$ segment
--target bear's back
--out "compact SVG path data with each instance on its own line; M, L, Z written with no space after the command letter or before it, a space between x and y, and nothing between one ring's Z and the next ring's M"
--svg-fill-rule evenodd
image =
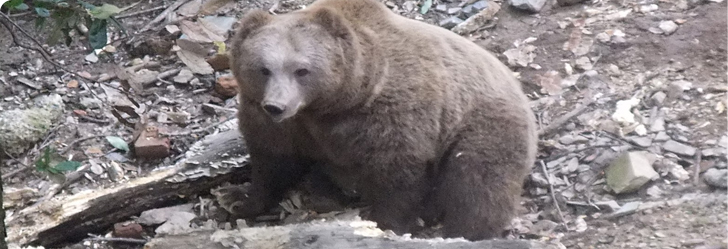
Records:
M376 34L378 42L383 50L383 55L388 56L389 67L397 70L389 73L389 82L397 82L396 88L402 88L402 84L420 84L424 81L433 84L444 84L440 86L432 86L433 91L454 88L466 88L454 90L452 92L462 92L462 90L510 99L525 99L520 84L515 78L511 70L502 63L492 54L469 40L443 28L401 16L394 13L383 4L373 0L318 0L308 8L327 7L337 10L357 28L367 30ZM424 88L429 87L420 85L411 87ZM411 79L420 76L423 80Z

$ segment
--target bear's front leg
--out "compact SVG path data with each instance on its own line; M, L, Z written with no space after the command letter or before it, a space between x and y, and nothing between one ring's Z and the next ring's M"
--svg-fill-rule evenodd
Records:
M237 216L246 218L258 215L275 206L281 199L283 195L287 190L298 182L305 173L303 165L290 156L276 155L278 156L251 153L251 164L252 168L251 181L249 184L228 186L217 189L215 194L220 205L229 212Z
M228 211L240 217L251 217L259 214L276 205L281 199L284 193L293 186L298 183L307 170L309 163L301 160L296 154L297 139L294 138L294 126L289 123L275 123L266 114L261 111L259 106L250 105L243 102L238 113L239 128L241 132L250 156L251 176L251 181L250 185L224 187L217 190L217 199L219 204Z
M380 117L368 117L364 120L354 118L339 123L329 130L340 131L336 134L330 134L329 137L335 137L336 141L330 141L333 148L338 148L339 154L335 154L334 160L339 159L338 164L342 167L352 167L347 169L348 173L342 176L343 172L334 177L338 178L355 176L358 190L361 194L364 201L372 207L368 219L375 221L382 229L390 229L399 234L416 232L419 228L417 221L423 214L423 201L425 197L431 190L432 186L429 174L430 167L435 157L435 144L431 138L436 130L436 125L419 126L399 123L404 118Z

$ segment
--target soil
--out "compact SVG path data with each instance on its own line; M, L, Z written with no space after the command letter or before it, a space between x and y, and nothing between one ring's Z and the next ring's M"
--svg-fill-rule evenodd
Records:
M683 80L692 82L692 88L679 96L677 101L667 102L670 135L682 137L693 146L701 149L712 148L728 129L725 110L720 111L720 104L725 109L728 62L727 49L727 1L622 1L597 0L563 7L550 0L538 14L515 9L502 2L495 25L467 36L495 54L505 63L509 60L503 53L531 37L537 39L527 43L536 47L534 61L527 67L512 67L519 75L541 121L546 123L572 110L585 99L600 95L605 96L588 110L595 120L608 118L614 111L616 101L668 90L670 81ZM575 209L564 207L565 217L573 229L559 228L548 234L542 234L537 238L558 240L569 248L728 248L728 231L726 192L701 183L694 187L690 181L661 180L651 184L665 191L660 197L647 196L644 190L634 194L614 196L603 190L603 184L593 186L588 197L579 196L583 201L616 199L621 203L636 199L646 201L677 199L690 193L707 193L718 198L690 201L680 204L650 209L615 219L600 219L598 214L590 213L585 216L587 230L575 232L572 221L577 217ZM0 27L0 59L0 111L26 107L30 97L65 88L71 77L45 63L38 53L12 45L8 31ZM146 96L139 96L139 100L155 112L186 111L193 116L185 126L169 122L157 124L167 133L182 132L208 126L233 116L205 113L199 106L210 103L234 109L235 99L221 96L212 89L216 79L211 75L198 77L201 83L197 85L172 85L157 83L150 87ZM542 80L545 73L553 69L566 78L565 62L573 66L578 57L564 47L573 33L575 23L587 21L581 36L593 37L602 32L619 30L625 34L622 42L602 42L595 40L587 56L591 58L597 77L583 77L574 86L564 87L562 93L550 96L542 91ZM101 134L116 135L128 140L134 131L118 123L108 108L88 109L90 116L111 121L106 123L90 122L67 123L49 134L47 143L61 146L82 137ZM108 71L110 65L127 63L134 58L128 47L119 45L118 52L95 63L86 62L84 58L89 52L82 40L69 46L61 45L52 46L54 58L72 71L98 75ZM6 159L0 170L4 176L13 172L10 178L4 179L4 188L31 188L41 192L47 189L48 176L34 170L22 170L38 156L37 147L23 156ZM204 133L186 136L174 136L172 140L172 155L160 160L141 160L130 158L122 164L129 178L144 175L155 167L169 165ZM572 120L556 133L543 138L539 159L548 159L568 148L553 145L559 136L572 133L597 133L598 126ZM538 214L539 219L553 219L549 214L553 206L549 195L532 193L536 187L526 184L523 216ZM113 149L102 137L78 143L69 153L79 160L110 161L106 157L86 153L90 147L108 152ZM65 189L61 194L71 194L86 189L97 189L116 184L107 177L91 174ZM91 96L85 86L78 89L69 89L64 97L67 107L65 120L74 119L73 110L84 109L79 99ZM268 1L239 1L222 14L238 17L252 8L272 6ZM138 30L157 16L158 12L126 18L121 21L129 31ZM435 24L448 15L433 10L424 15L412 11L402 15ZM670 35L653 33L662 20L678 20L683 23ZM43 84L43 90L31 89L15 81L11 72L35 79ZM311 0L281 1L277 12L282 13L307 5ZM165 55L152 58L168 68L183 67L177 57ZM33 15L20 15L12 18L27 30L33 30ZM73 248L126 248L114 244L85 242ZM143 1L128 12L155 7L162 2ZM608 19L604 16L628 9L634 9L626 18ZM650 4L656 4L660 8L643 14L635 9ZM133 35L138 40L161 37L157 32ZM726 157L704 159L715 165L725 164ZM691 158L679 158L679 162L689 165L697 163ZM401 9L405 1L397 0L388 3ZM133 1L115 1L116 6L127 6ZM36 199L12 208L19 209L33 203ZM87 86L95 91L99 91L100 83ZM32 31L42 41L44 32ZM666 155L664 151L656 149L655 154ZM23 44L32 44L31 40L23 39ZM517 237L535 237L518 233ZM111 39L123 40L118 34ZM588 70L573 70L582 73Z

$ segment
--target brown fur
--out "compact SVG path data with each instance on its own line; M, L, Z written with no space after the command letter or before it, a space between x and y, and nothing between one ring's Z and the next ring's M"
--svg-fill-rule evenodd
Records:
M536 145L535 121L519 83L508 69L491 54L473 43L444 29L396 15L376 0L319 0L306 9L273 17L261 11L254 11L242 19L232 44L232 70L240 86L239 122L241 131L249 149L253 170L251 190L231 193L220 202L233 212L245 216L255 215L276 204L284 191L296 184L311 165L323 165L321 169L340 187L357 193L372 206L370 219L398 233L415 231L417 217L443 223L444 236L477 239L498 237L514 214L523 181L535 159Z

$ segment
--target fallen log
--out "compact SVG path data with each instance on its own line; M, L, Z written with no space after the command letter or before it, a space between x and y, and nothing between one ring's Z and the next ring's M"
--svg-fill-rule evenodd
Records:
M558 245L544 242L525 240L487 240L474 242L461 239L420 239L398 236L390 232L384 232L376 227L376 223L369 221L318 221L280 226L243 228L231 230L197 229L184 234L166 235L155 238L145 245L144 249L195 249L199 248L214 249L239 248L274 249L336 248L340 249L386 248L391 249L506 249L558 249Z
M220 185L225 182L240 182L248 177L247 158L243 142L233 123L228 130L217 134L211 135L193 145L177 163L171 166L153 171L148 175L117 184L111 188L85 191L72 195L60 195L38 204L8 215L6 220L9 243L17 245L41 245L47 248L56 248L62 243L76 241L87 237L89 233L103 233L117 222L123 221L146 210L184 202L186 197L209 193L210 189Z

